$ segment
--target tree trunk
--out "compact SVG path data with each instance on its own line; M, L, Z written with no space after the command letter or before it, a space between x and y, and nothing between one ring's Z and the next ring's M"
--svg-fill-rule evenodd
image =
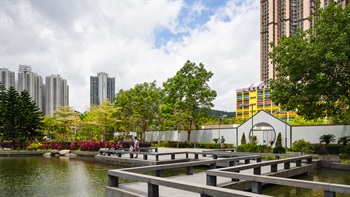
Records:
M188 129L187 142L190 142L191 129Z
M141 134L141 138L140 141L144 142L145 140L145 130L142 130Z

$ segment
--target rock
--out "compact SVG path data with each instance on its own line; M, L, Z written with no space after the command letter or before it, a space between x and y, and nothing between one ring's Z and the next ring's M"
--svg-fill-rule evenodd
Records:
M68 150L61 150L60 152L59 150L59 154L62 156L66 156L65 155L70 153L72 151Z
M49 152L45 153L42 155L45 157L51 157L51 153Z
M51 152L51 156L56 156L58 154L59 156L59 151L57 150L52 150Z

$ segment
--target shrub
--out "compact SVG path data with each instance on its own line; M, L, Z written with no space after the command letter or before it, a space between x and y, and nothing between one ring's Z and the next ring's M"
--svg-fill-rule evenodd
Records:
M293 142L291 149L294 152L301 152L301 154L306 153L313 153L311 144L303 139L299 139L301 140L297 140Z
M275 148L274 146L273 153L286 153L286 151L284 147L280 146L276 146Z
M245 144L237 146L236 150L238 151L236 152L251 152L262 153L266 153L271 152L270 147L269 147L266 145L258 145L250 143L246 144Z
M318 154L322 156L323 156L324 159L324 156L328 154L328 150L327 149L325 146L323 146L318 150Z
M341 144L345 146L350 142L350 136L342 136L344 137L340 137L338 140L338 144Z
M335 142L336 141L335 136L336 135L330 134L327 134L320 136L319 141L320 139L320 144L325 143L327 145L331 143L331 142Z
M35 150L35 151L41 147L41 143L39 142L33 142L35 143L31 143L27 148L29 150Z
M275 147L282 147L282 139L281 132L278 133L280 134L278 134L276 142Z
M241 144L246 144L246 140L245 133L243 133L242 136L241 140Z
M340 159L350 159L350 155L345 153L340 153L339 156Z
M343 151L341 150L346 150L346 147L348 146L344 146L340 144L329 144L325 146L326 145L318 144L312 144L313 149L315 153L318 153L319 149L321 149L324 145L327 149L329 154L336 155L337 155ZM350 150L349 148L348 150Z

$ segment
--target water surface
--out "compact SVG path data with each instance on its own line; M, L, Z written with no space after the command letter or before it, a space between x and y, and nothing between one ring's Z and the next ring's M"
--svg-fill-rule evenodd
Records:
M308 175L304 176L298 177L298 179L305 180L321 182L333 183L350 185L350 171L339 170L329 169L319 169L311 171ZM299 188L292 187L286 186L270 186L263 189L263 194L279 197L320 197L324 196L324 191ZM350 194L343 194L337 193L336 196L339 197L350 197Z
M94 158L63 158L27 157L4 157L0 159L0 196L18 197L23 196L39 197L43 196L58 197L65 197L70 196L74 197L87 196L105 196L105 189L107 185L108 177L106 172L110 169L115 169L121 167L104 164L94 161Z

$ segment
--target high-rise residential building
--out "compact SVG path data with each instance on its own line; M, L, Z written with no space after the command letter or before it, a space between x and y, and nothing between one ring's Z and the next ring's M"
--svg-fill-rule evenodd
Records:
M18 76L17 91L21 93L25 89L36 103L40 110L43 110L43 101L42 103L43 97L42 99L43 93L43 88L42 90L43 82L42 77L33 72L31 66L27 65L19 65Z
M96 75L98 76L90 76L90 105L98 105L102 103L105 99L107 99L112 103L114 103L115 89L115 78L112 78L108 77L108 74L104 72L101 72Z
M6 68L0 68L0 83L4 85L5 89L7 89L12 86L13 87L16 89L16 86L15 73Z
M270 45L271 41L272 42L277 44L279 39L284 35L288 37L294 35L299 28L302 32L308 29L313 25L314 21L309 17L314 15L315 13L316 0L261 0L260 3L260 80L263 81L267 84L269 79L275 79L276 75L275 67L271 61L268 57L268 53L274 49ZM331 1L335 1L344 7L349 4L349 0L320 0L319 8L320 6L322 8L328 5Z
M260 82L258 82L236 90L236 118L249 118L260 110L264 110L276 116L289 121L293 121L295 114L293 111L289 112L282 110L277 106L273 102L270 98L270 88L268 83L269 79L275 79L276 75L275 67L269 58L267 54L273 50L270 44L272 42L277 44L279 39L284 35L287 36L294 36L298 28L303 32L313 26L314 21L310 16L315 15L316 5L316 0L260 0ZM320 0L319 5L322 8L326 6L331 2L334 1L344 7L349 4L349 0Z
M53 116L52 110L57 110L57 106L68 106L69 104L69 86L67 85L67 81L64 79L59 75L52 75L47 77L46 78L45 91L44 96L45 94L45 114L51 116Z

